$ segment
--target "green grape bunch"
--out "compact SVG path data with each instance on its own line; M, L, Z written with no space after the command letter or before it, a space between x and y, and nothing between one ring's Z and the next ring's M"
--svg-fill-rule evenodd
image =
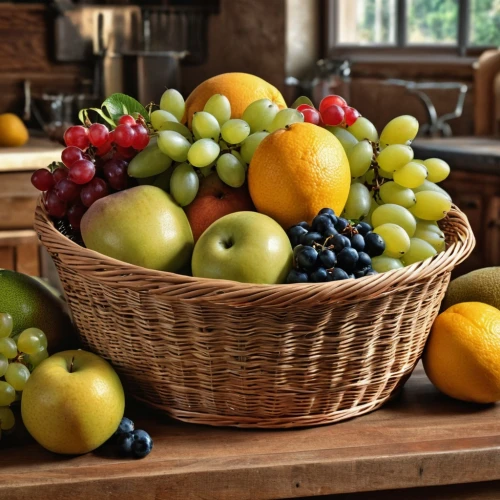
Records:
M14 428L15 418L10 406L22 397L22 392L32 372L42 361L48 357L46 335L39 328L29 328L14 337L12 335L14 325L12 316L5 312L0 314L0 433L10 431Z
M330 132L335 135L343 147L349 160L352 180L350 192L342 217L355 221L364 221L374 226L374 232L380 235L386 243L385 253L373 260L373 267L378 273L396 269L425 260L445 250L445 236L437 223L445 217L452 207L451 196L437 184L447 178L450 172L449 164L435 157L425 160L416 159L411 144L418 132L418 122L413 116L403 115L395 118L386 125L379 136L373 124L366 117L359 117L352 126L327 127Z

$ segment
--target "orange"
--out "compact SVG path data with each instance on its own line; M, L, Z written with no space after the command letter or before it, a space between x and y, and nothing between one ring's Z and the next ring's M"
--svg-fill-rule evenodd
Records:
M248 173L250 195L258 211L272 217L286 229L302 221L310 222L322 208L332 208L338 216L343 211L349 192L351 176L348 160L342 146L335 136L323 128L309 123L294 123L286 129L278 130L266 137L258 146L251 161Z
M29 137L28 131L22 120L17 115L10 113L0 114L0 146L9 147L18 147L24 145L27 141Z
M202 111L209 98L216 94L222 94L227 97L231 105L231 118L241 118L246 107L253 102L260 99L266 98L270 100L281 108L286 108L286 104L284 99L278 89L264 80L254 75L243 73L224 73L206 80L196 87L191 93L186 101L186 112L183 123L187 120L190 128L191 126L192 116L195 112Z
M444 393L453 398L479 403L492 403L500 400L500 310L492 306L478 302L464 302L452 306L438 316L433 324L423 357L424 368L431 382Z

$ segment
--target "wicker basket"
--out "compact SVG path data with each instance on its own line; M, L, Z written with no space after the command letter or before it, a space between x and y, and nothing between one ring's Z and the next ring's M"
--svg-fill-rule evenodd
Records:
M273 428L297 427L331 423L364 414L381 406L407 379L418 361L449 281L452 269L469 255L475 245L474 236L465 216L455 206L443 222L449 249L434 258L399 270L355 280L332 283L292 285L251 285L222 280L201 279L145 269L114 260L78 245L59 232L39 204L36 213L35 226L42 242L53 257L84 346L112 362L130 395L181 420L209 425Z

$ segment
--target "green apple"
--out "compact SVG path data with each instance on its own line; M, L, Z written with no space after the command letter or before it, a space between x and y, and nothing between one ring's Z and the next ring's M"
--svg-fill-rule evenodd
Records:
M21 403L22 418L25 426L34 439L42 446L50 451L63 454L84 454L100 446L111 437L118 427L123 416L125 404L124 392L119 377L111 366L105 360L94 354L81 350L70 350L53 355L41 363L33 372L25 386Z
M91 206L82 219L81 232L84 243L88 248L115 259L151 269L175 272L189 263L194 245L193 235L186 214L180 206L176 204L172 197L156 186L143 185L119 192L100 199Z
M241 282L265 284L273 284L284 283L287 275L292 266L293 252L288 238L285 232L279 224L268 216L256 212L242 211L227 215L214 222L201 236L195 246L192 259L192 268L193 276L198 277L233 280Z

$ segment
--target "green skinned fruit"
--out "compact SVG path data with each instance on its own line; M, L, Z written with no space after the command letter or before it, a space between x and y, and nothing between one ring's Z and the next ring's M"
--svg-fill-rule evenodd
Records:
M158 187L144 185L110 195L95 202L84 215L81 225L81 234L87 248L121 261L151 269L174 272L184 267L190 260L194 244L192 232L185 212L174 201L171 196Z

